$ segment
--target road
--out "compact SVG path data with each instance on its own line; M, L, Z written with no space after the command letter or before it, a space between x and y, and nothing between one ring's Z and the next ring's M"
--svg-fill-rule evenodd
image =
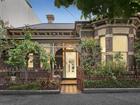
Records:
M140 93L111 93L107 93L101 94L101 93L99 94L70 94L57 94L39 95L0 95L0 105L140 105Z

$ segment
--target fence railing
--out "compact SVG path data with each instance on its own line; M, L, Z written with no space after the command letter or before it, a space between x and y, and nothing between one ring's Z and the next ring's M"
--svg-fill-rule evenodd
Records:
M52 83L50 82L57 83L56 85L58 88L59 90L60 88L60 78L56 76L57 77L52 76L52 73L50 72L41 70L35 71L31 70L33 71L25 70L27 71L16 71L12 72L10 71L6 72L8 71L4 72L0 72L0 90L2 89L6 89L6 87L7 87L12 83L13 83L12 77L13 78L15 78L14 83L19 84L24 83L28 83L37 82L41 84L44 82L46 87L46 85L49 85L45 83Z
M132 75L128 74L124 74L126 75L116 76L115 76L117 80L140 80L140 75L138 75L130 74ZM103 80L112 79L112 77L110 76L84 76L84 79L87 80Z
M46 71L29 71L23 72L25 71L19 71L21 72L16 72L16 76L19 81L23 81L27 80L28 82L33 81L35 81L41 78L51 79L52 77L51 73L50 73Z
M79 90L83 90L84 82L84 74L83 70L79 67L77 67L77 86Z
M52 77L51 73L47 71L39 70L41 71L30 71L26 70L28 71L6 71L0 72L0 76L1 80L2 78L7 80L9 78L12 76L15 76L17 79L22 81L23 80L27 79L29 81L38 80L36 79L43 78L47 78L51 79Z
M84 70L82 68L78 67L77 70L77 85L80 90L83 90L84 86L84 80L103 80L112 79L112 76L107 76L95 75L91 76L87 75L84 74ZM134 72L134 69L132 70L125 74L117 76L115 76L117 80L140 80L140 70L139 72L140 68L136 68L138 69L135 68L136 72L135 70Z

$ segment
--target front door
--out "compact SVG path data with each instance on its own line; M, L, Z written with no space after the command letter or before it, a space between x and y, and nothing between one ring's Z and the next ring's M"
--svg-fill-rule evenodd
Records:
M77 68L76 61L76 52L66 52L66 63L65 68L66 66L65 70L67 71L65 71L66 75L65 73L66 78L76 78L76 66Z

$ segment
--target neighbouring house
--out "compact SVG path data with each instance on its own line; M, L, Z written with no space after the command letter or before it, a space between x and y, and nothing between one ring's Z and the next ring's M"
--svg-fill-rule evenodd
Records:
M56 63L52 66L56 69L61 69L63 73L63 78L77 78L77 68L80 64L80 57L81 53L79 46L81 40L88 39L95 39L99 42L102 49L101 52L101 61L106 61L113 60L113 55L118 52L120 52L123 56L123 60L128 68L128 70L132 70L130 69L133 68L134 64L134 42L137 35L139 35L140 31L140 16L136 16L129 19L111 19L113 20L107 19L103 19L92 22L86 21L78 21L74 23L53 23L54 19L55 19L53 15L47 15L48 21L48 23L44 23L32 25L27 26L31 29L31 30L33 34L32 36L32 40L35 41L39 42L45 49L48 54L52 54L55 55L55 59ZM22 29L26 27L20 27L18 28L12 28L7 29L8 33L9 39L13 38L17 40L21 40L23 39L23 35L24 33ZM33 54L30 54L29 64L29 68L34 68L36 62L31 62L34 58ZM37 63L40 65L37 65L41 67L41 63Z
M33 10L31 5L30 4L28 0L0 0L0 20L3 20L6 25L10 27L20 27L26 25L39 24L40 22L40 21L36 15L35 14Z

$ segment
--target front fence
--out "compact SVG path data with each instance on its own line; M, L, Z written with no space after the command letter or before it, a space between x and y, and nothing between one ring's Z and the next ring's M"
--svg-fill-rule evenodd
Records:
M17 77L19 81L26 81L31 82L32 81L36 81L41 78L51 79L52 77L51 73L50 73L46 71L25 71L27 72L22 71L20 72L16 72L16 77Z
M11 71L8 71L0 72L0 78L4 78L5 76L5 78L13 76L16 76L17 78L22 80L23 78L23 81L26 77L27 75L28 80L37 80L35 79L39 78L43 77L41 78L45 77L44 78L46 77L51 78L51 73L50 73L47 71L30 71L26 70L28 71L13 71L15 72Z
M84 82L84 74L83 70L79 67L77 69L77 85L78 89L82 91L83 90Z
M0 90L2 89L6 89L7 86L13 82L12 78L13 76L13 80L15 77L14 83L18 84L27 83L37 82L42 83L42 82L47 83L54 82L52 81L57 82L58 90L60 87L60 78L56 77L53 77L51 72L45 71L46 70L41 70L35 71L31 70L21 71L20 70L16 71L12 72L14 71L1 71L0 74Z
M94 76L96 75L91 76L87 75L84 74L84 70L79 67L77 69L77 87L81 90L83 90L84 86L84 80L90 80L94 81L99 80L108 80L113 78L110 76L102 76L98 75ZM119 80L140 80L140 73L139 72L135 73L135 71L130 71L132 72L128 72L127 74L116 76L116 79ZM136 70L139 71L139 70L140 69Z
M140 80L140 75L130 74L123 74L125 75L116 76L116 79L119 80ZM113 78L110 76L84 76L85 78L83 79L88 80L105 80Z

